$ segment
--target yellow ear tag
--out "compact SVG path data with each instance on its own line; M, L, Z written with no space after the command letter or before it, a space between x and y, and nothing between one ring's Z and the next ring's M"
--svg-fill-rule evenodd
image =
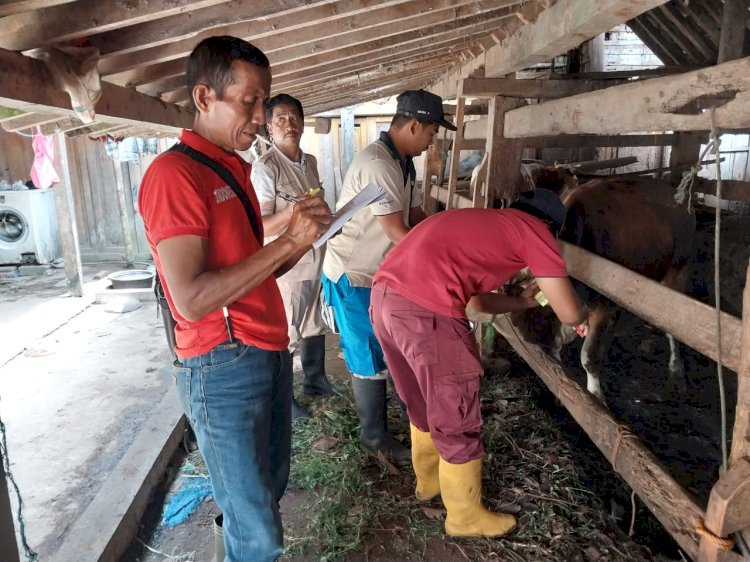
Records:
M310 189L308 193L309 196L317 196L320 191L320 188L312 188L314 189Z
M542 291L538 291L534 296L535 300L539 303L539 305L543 307L549 304L548 300Z

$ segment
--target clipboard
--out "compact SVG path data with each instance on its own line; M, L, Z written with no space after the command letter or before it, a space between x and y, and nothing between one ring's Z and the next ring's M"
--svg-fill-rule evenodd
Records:
M368 184L340 209L333 215L333 219L329 227L313 244L313 248L318 248L341 229L358 211L369 205L385 198L386 194L384 189L374 184Z

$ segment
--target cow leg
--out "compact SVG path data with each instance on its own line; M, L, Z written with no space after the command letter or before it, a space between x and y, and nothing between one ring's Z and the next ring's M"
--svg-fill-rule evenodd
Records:
M574 341L577 334L570 326L561 325L559 330L555 334L553 342L549 353L560 362L562 362L561 353L562 347Z
M679 392L684 393L687 387L683 359L681 355L679 342L669 333L665 333L668 341L670 350L669 369L670 379L679 391ZM689 277L690 269L687 267L674 267L667 272L661 283L665 286L685 294L689 283Z
M682 394L686 391L687 385L684 366L684 362L680 352L680 343L670 334L665 332L670 347L669 370L670 378Z
M608 333L609 315L606 305L600 303L590 308L589 321L589 331L584 341L581 352L581 363L587 375L587 390L606 405L606 401L600 383L600 377L608 340Z

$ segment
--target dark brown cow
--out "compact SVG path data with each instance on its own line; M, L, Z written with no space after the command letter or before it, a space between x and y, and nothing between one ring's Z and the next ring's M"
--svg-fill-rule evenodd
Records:
M560 233L560 239L579 246L681 292L685 292L689 276L688 268L694 254L695 220L686 208L674 203L674 189L669 184L652 178L626 178L608 177L589 181L575 188L566 190L561 197L567 209L566 221ZM587 300L590 310L590 331L584 342L581 354L582 365L587 374L587 390L604 401L599 379L613 317L613 303L596 292L577 282L578 293ZM532 309L515 315L513 319L531 341L550 346L552 351L559 359L562 346L576 338L573 330L552 321L554 316L549 310ZM671 335L667 334L670 345L669 373L684 385L684 373L677 343Z

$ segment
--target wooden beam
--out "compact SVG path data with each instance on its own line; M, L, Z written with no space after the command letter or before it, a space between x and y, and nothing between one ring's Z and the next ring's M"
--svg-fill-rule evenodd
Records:
M78 297L83 297L83 276L75 208L73 198L72 178L69 165L66 138L63 132L56 135L56 148L55 152L56 168L61 170L61 184L53 189L58 224L64 261L64 267L67 283L67 288L71 295Z
M716 51L713 46L706 42L700 33L695 33L692 27L687 24L684 19L678 16L672 6L661 5L658 9L663 17L662 21L666 20L674 26L678 30L680 35L684 37L692 44L693 48L688 47L688 51L698 51L703 57L706 62L713 63L716 59ZM662 29L668 27L662 23Z
M561 251L571 275L654 326L671 334L679 340L715 361L720 360L716 348L715 335L717 327L716 314L714 308L694 300L643 276L574 245L560 241ZM742 328L740 320L730 314L722 313L721 318L723 339L721 360L725 367L737 372L739 367L741 334Z
M579 45L585 41L666 2L668 0L560 0L550 8L542 11L533 23L521 27L502 43L488 50L484 55L485 76L490 77L503 76L537 63L546 61ZM438 93L456 91L458 84L457 76L453 75L429 88Z
M644 15L629 21L628 24L631 28L641 40L647 43L656 56L666 65L678 65L681 63L666 43L664 36L660 32L657 26L655 29Z
M11 562L20 562L18 547L15 532L14 519L10 502L4 467L4 460L2 454L0 450L0 560Z
M625 80L560 80L538 79L492 78L468 78L459 83L458 95L477 98L491 98L497 96L504 96L520 98L555 99L575 95L609 87L625 82Z
M322 100L318 98L312 102L312 108L305 110L312 114L327 111L374 100L387 98L400 93L405 90L421 88L438 73L433 74L419 75L409 80L404 80L393 83L389 83L382 86L372 87L367 91L367 97L358 91L352 91L349 95L344 97L338 96L329 96Z
M450 157L448 175L448 190L446 204L446 210L452 209L453 203L453 196L456 190L457 184L457 179L463 133L465 97L458 97L454 123L457 129L454 133L454 135Z
M113 163L116 190L118 202L118 210L123 234L124 250L126 267L132 268L136 259L137 247L137 237L136 233L134 211L130 181L130 175L128 169L128 163L120 162L117 158Z
M0 49L0 74L3 78L0 82L0 105L27 111L43 112L53 108L59 110L62 117L76 114L72 110L68 94L56 88L54 81L41 61L13 52ZM125 124L137 124L150 123L155 125L157 129L162 128L176 132L183 128L191 128L195 117L192 113L174 105L167 104L159 100L134 91L102 82L102 96L96 107L97 120Z
M580 72L555 76L554 79L566 81L569 80L622 80L680 74L693 70L697 70L705 66L688 67L684 66L661 66L663 67L627 70Z
M750 126L750 58L746 57L719 65L679 75L626 84L603 90L529 106L510 112L506 121L505 136L516 138L566 133L571 134L588 133L599 134L661 130L683 131L711 129L711 111L703 110L715 106L716 124L723 129L736 129Z
M385 58L376 57L371 59L356 57L351 64L344 63L334 64L323 71L321 66L309 73L298 73L278 78L274 76L272 87L272 94L279 92L315 90L319 87L327 87L337 83L342 86L355 85L366 79L379 76L388 77L404 74L429 64L440 63L456 64L457 59L456 46L445 46L436 53L426 47L419 52L408 51L400 56L392 56ZM188 98L187 89L183 87L184 80L181 76L179 80L174 82L180 89L172 91L165 91L171 87L171 79L166 81L139 87L138 90L155 95L161 95L162 99L169 103L177 103Z
M245 38L260 48L269 56L275 51L291 49L305 55L327 51L326 45L347 42L346 36L354 36L357 42L397 33L398 27L418 29L454 19L499 8L497 0L486 0L476 3L472 0L439 0L431 3L427 12L423 3L415 1L395 0L380 2L357 0L345 0L332 4L315 4L303 10L286 10L240 23L206 30L194 36L139 50L105 57L99 64L100 73L106 75L186 57L200 40L213 35L224 34ZM294 32L294 46L289 46L289 37L286 32ZM501 4L512 4L519 0L504 0ZM297 58L285 51L290 61ZM363 12L366 12L366 25L363 25ZM103 48L110 48L110 44L102 44Z
M383 8L402 4L407 0L347 0L316 2L310 4L295 2L281 4L277 1L263 0L235 0L232 10L220 7L183 14L159 21L137 25L92 37L91 43L100 49L102 56L99 66L100 71L104 76L129 69L186 57L200 41L210 36L225 35L244 38L254 43L263 38L278 36L280 40L288 40L287 32L294 32L301 42L311 40L306 38L310 29L320 30L321 25L335 26L335 22L366 13L376 8ZM165 37L164 29L169 29L169 37Z
M13 14L41 9L57 5L73 2L77 0L4 0L0 5L0 17L5 17Z
M500 198L510 202L516 198L520 175L522 148L520 144L513 139L506 138L503 133L505 120L508 111L516 108L525 102L519 98L495 97L490 100L487 122L487 135L485 152L488 156L487 167L487 191L485 203L487 207L492 207L495 198Z
M354 112L349 108L345 108L341 110L341 119L342 153L341 174L344 178L346 173L354 158L355 150L355 133Z
M453 196L449 200L448 193L448 188L435 185L432 185L430 191L432 197L442 203L447 207L448 205L448 201L451 200L451 208L459 209L466 208L473 208L473 201L466 196L458 193L453 193Z
M743 0L724 0L724 5L722 13L721 31L718 58L717 62L720 64L724 62L742 57L748 17L747 1Z
M364 42L351 45L339 42L334 49L335 38L328 43L326 52L310 51L309 46L300 49L290 48L268 53L275 78L302 70L308 71L313 67L333 64L339 61L346 61L356 56L377 56L381 50L397 50L412 49L453 39L466 40L466 35L479 35L496 29L498 21L512 16L507 8L502 8L475 15L468 15L454 20L448 19L443 23L414 31L410 29L374 38ZM126 86L139 86L174 76L184 74L184 60L174 60L168 62L108 76L107 80L115 84ZM257 46L262 48L263 41L256 41Z
M732 445L729 458L729 466L735 466L741 459L750 458L750 267L748 266L743 294L743 302L740 358L738 370L737 402L734 426L732 436Z
M739 531L750 528L750 461L745 458L741 458L722 475L712 489L709 499L705 520L705 528L718 537L726 538ZM727 551L719 547L717 543L707 537L703 536L700 543L700 549L696 562L724 562Z
M154 20L178 13L195 10L205 7L223 3L227 0L181 0L177 3L173 0L131 0L127 2L103 2L99 0L77 0L74 10L63 4L32 11L13 14L2 19L2 32L0 36L0 48L17 51L23 51L41 46L89 36L97 33L146 21Z
M698 537L695 531L695 523L704 518L704 512L661 465L654 455L639 439L624 431L620 423L605 410L599 401L568 377L559 363L551 358L537 346L521 340L506 315L500 315L492 325L504 336L517 352L531 367L587 434L613 467L631 487L672 536L688 556L693 557L698 553Z
M707 54L704 47L696 45L691 39L690 34L682 24L672 16L671 12L662 5L659 8L649 13L648 16L654 18L662 35L667 35L682 51L692 63L711 62L715 59L715 55Z
M405 80L421 80L423 76L425 81L434 76L438 75L445 66L436 64L435 68L418 70L380 77L371 78L349 86L336 87L336 86L313 88L304 87L284 90L285 92L297 97L305 103L319 103L325 100L342 100L350 96L359 103L383 97L379 92L385 89L403 84Z
M677 142L675 134L665 133L657 133L653 134L594 135L564 135L549 137L532 137L518 140L522 146L532 148L563 148L578 147L582 148L601 147L637 147L660 146L671 146Z
M382 2L375 0L283 0L232 0L231 7L221 6L184 13L152 22L146 22L90 37L91 45L99 48L104 58L114 55L121 55L158 46L167 46L172 43L179 44L176 50L168 49L164 55L170 59L180 57L179 53L189 53L197 42L208 36L225 34L252 40L257 37L274 35L276 25L283 34L316 20L326 21L344 14L353 15L366 12L379 5L396 5L407 0L386 0ZM282 23L280 18L286 18L286 22Z

